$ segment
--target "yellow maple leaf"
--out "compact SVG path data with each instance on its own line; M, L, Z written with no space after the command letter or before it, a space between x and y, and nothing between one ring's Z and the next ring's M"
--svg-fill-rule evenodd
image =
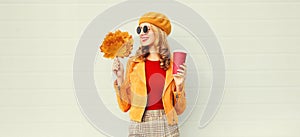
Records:
M133 42L132 35L128 35L130 34L127 32L123 32L119 30L118 30L113 33L114 32L109 32L104 39L100 47L100 51L104 53L103 57L112 59L116 57L122 57L120 58L128 57L131 53L132 48L133 46Z

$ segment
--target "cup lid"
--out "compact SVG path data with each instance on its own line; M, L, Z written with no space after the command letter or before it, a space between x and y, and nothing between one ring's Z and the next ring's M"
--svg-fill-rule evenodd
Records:
M185 50L179 49L175 49L177 50L173 50L173 52L180 52L187 53L187 51Z

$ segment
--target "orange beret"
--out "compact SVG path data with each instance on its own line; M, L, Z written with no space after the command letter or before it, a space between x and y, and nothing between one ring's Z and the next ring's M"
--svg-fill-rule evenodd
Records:
M165 31L167 35L169 35L171 31L171 24L169 19L163 14L156 12L149 12L145 14L139 19L139 26L142 23L146 23L144 22L150 23L158 27L164 31Z

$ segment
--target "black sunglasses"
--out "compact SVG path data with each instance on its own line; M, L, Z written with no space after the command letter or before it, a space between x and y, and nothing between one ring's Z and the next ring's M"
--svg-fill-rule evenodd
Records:
M142 27L138 26L136 30L138 35L139 34L140 34L143 29L143 31L146 35L149 31L150 29L150 27L145 25L145 26Z

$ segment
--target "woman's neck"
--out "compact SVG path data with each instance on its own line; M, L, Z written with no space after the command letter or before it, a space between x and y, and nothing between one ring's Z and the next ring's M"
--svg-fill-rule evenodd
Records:
M153 61L159 61L160 59L160 57L158 53L150 53L147 57L148 60Z
M149 46L149 53L150 53L147 57L148 60L155 61L159 61L160 59L160 57L158 53L153 45Z

